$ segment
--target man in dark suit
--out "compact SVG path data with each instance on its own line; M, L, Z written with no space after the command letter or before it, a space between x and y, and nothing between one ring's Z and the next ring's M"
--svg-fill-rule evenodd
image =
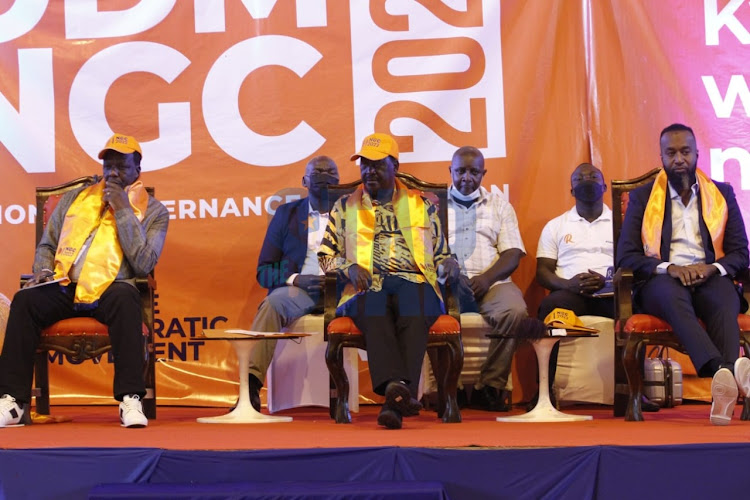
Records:
M324 276L318 264L317 251L327 225L330 205L324 197L325 186L339 183L338 167L330 157L318 156L308 162L301 184L308 190L308 197L279 206L270 223L259 255L256 278L259 284L270 291L259 307L251 328L255 331L278 332L298 318L317 309L322 309L322 292ZM263 384L266 372L272 360L277 340L263 340L258 348L253 350L249 368L249 386L251 403L256 410L260 411L259 391Z
M654 181L631 192L617 252L617 266L632 269L639 283L635 295L635 305L643 312L662 318L671 325L701 377L713 377L711 422L716 425L727 425L730 421L739 390L746 396L750 390L750 360L739 357L739 330L737 318L741 308L741 299L731 278L748 266L748 241L742 216L731 185L713 181L697 169L698 150L692 129L682 124L673 124L663 130L660 137L661 156L664 169ZM698 322L699 317L704 322L705 328Z

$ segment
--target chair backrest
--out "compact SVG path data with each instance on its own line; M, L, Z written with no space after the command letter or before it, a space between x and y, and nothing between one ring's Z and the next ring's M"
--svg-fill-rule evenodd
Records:
M448 234L447 199L447 184L443 183L431 183L420 179L410 174L401 172L397 172L395 176L410 189L417 189L423 192L428 199L437 205L438 209L438 216L446 238ZM361 179L345 184L333 185L328 187L328 195L334 201L344 195L351 193L362 183Z
M629 200L629 193L636 188L652 181L660 171L662 169L658 168L650 171L636 178L625 180L612 180L611 183L613 222L614 261L617 262L617 246Z
M45 227L48 222L50 217L63 195L70 191L95 184L101 180L101 176L96 175L92 176L87 176L78 178L56 186L48 187L36 187L36 206L37 210L36 219L36 234L35 249L41 240ZM155 191L153 187L145 187L146 191L153 197Z

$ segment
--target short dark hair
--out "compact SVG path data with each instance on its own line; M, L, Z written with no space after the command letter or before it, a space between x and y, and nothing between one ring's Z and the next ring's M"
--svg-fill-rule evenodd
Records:
M135 151L131 154L133 154L134 162L136 166L140 166L140 165L142 159L142 155L139 151Z
M663 136L668 133L685 131L688 132L695 138L695 134L692 128L683 124L679 123L673 123L662 130L660 137L660 141Z

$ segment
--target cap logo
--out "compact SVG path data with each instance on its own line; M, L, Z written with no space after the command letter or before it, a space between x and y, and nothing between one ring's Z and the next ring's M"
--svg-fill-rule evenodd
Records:
M127 137L119 136L115 136L113 142L116 143L128 145L128 141Z
M373 147L375 148L380 147L381 140L379 138L371 137L366 141L365 147Z

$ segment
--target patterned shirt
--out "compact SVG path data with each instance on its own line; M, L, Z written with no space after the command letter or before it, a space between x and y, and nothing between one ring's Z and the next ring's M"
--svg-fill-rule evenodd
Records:
M525 248L521 237L515 212L510 203L501 195L492 193L480 186L480 196L469 208L465 207L455 201L452 196L455 186L450 186L448 194L448 206L449 246L457 258L462 273L471 278L483 273L497 261L501 253L509 249L518 248L525 254ZM511 282L509 277L496 283Z
M385 205L372 200L366 190L362 197L362 203L367 206L371 204L375 211L375 232L373 246L373 280L369 291L381 291L383 279L386 275L394 275L415 283L425 283L426 279L417 266L414 258L409 250L397 221L393 204L389 201ZM318 253L322 269L327 271L336 269L345 276L349 267L354 263L355 258L347 259L345 246L347 195L340 198L331 209L329 223L321 245L333 250L334 258ZM434 264L436 268L446 259L450 257L448 246L439 221L437 207L428 199L422 196L430 223L434 260Z

